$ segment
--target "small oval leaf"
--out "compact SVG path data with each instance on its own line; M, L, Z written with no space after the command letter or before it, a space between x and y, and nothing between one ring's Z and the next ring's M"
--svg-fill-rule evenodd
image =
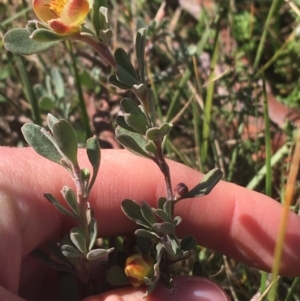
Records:
M50 203L52 203L60 212L73 218L76 218L76 216L70 211L60 204L58 200L51 194L49 193L45 193L44 195Z
M61 191L61 192L65 199L68 204L75 214L75 215L79 217L79 212L78 205L75 192L69 187L65 186L64 186Z
M126 114L124 117L125 120L128 125L134 129L134 130L143 135L146 133L147 129L147 121L145 116L141 114L134 112L129 113L131 114Z
M93 247L95 243L97 238L98 232L97 220L95 218L91 218L88 227L90 239L90 243L88 248L90 251Z
M83 254L76 248L70 245L62 245L61 248L62 254L66 257L70 258L83 257Z
M152 225L153 224L157 222L157 221L153 212L149 204L148 203L143 201L141 207L141 212L143 216L148 222L148 223Z
M118 66L117 65L117 69L121 67L122 71L124 70L125 71L127 75L125 79L125 81L128 81L128 78L130 78L130 82L135 82L132 84L139 84L139 82L138 77L134 68L127 54L124 49L120 48L119 48L115 51L114 56ZM117 72L117 76L119 77L118 74L118 70ZM127 83L125 82L124 82L125 84Z
M58 146L61 151L72 163L72 164L77 165L77 153L78 145L77 136L75 131L71 125L65 120L58 120L60 121L53 125L53 136Z
M158 209L152 208L152 211L164 221L169 222L170 222L170 220L168 216L164 210L160 209Z
M111 248L109 249L96 249L89 251L87 255L87 259L92 260L96 260L102 258L104 259L102 260L108 260L108 255L115 249Z
M223 175L222 171L216 168L207 173L204 177L202 181L188 192L182 199L198 197L209 194L210 192L218 182L219 182Z
M60 120L53 115L49 113L47 115L47 123L49 128L51 132L53 132L53 128L54 124L55 124Z
M48 42L46 43L60 41L68 38L71 35L59 35L54 32L47 29L39 28L32 32L30 36L31 39L38 42Z
M184 251L189 251L193 249L196 245L197 243L193 236L189 235L187 236L185 236L181 241L181 249Z
M152 225L154 230L159 233L161 233L165 235L172 234L176 233L175 232L175 227L172 223L168 222L164 222L162 223L156 223Z
M86 241L84 234L81 228L76 227L72 229L71 228L70 234L70 238L73 244L77 247L79 251L85 255L87 254Z
M129 131L118 126L116 129L116 139L127 149L135 154L151 159L153 159L153 157L147 152L145 148L146 142L143 137L142 135L135 133L129 132Z
M25 139L28 143L37 153L43 157L48 159L56 163L60 164L62 157L62 156L57 149L54 144L55 142L50 140L43 132L42 130L43 128L35 124L31 124L27 123L27 124L23 125L21 129Z
M160 238L159 237L155 232L153 232L143 229L138 229L133 233L137 236L145 238L154 239L156 240Z
M96 136L92 137L87 140L86 149L88 157L89 160L93 168L93 175L90 183L88 188L89 192L92 188L94 184L99 170L101 158L101 154L99 142Z
M151 225L146 221L141 212L141 208L139 204L138 203L134 201L129 199L126 199L122 201L121 208L125 215L130 219L134 221L139 224L143 225L146 227L151 228Z
M111 75L109 78L109 82L113 85L114 85L121 89L127 90L131 89L131 86L130 85L126 85L121 82L117 79L116 75Z
M169 134L172 128L172 124L168 123L163 123L160 127L156 127L148 129L146 133L146 136L149 140L156 141L162 140L165 136Z
M35 41L30 38L31 33L25 29L16 28L18 29L13 29L7 32L4 37L4 44L6 49L16 54L25 55L29 55L41 52L46 50L52 47L58 43L60 42L58 41L45 42L43 43Z

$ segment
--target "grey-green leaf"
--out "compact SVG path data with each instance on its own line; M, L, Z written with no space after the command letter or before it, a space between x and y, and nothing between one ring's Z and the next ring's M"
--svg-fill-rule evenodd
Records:
M87 140L86 149L88 157L89 160L93 168L93 175L90 183L88 188L89 192L93 186L97 176L100 165L101 155L99 142L96 136L92 137Z
M123 66L119 65L117 65L116 68L116 76L119 82L120 81L122 83L131 87L135 85L139 84L139 81L128 72Z
M164 205L166 202L167 201L165 197L160 197L158 200L157 205L159 209L163 209L164 207Z
M89 251L87 255L87 259L92 260L96 260L102 258L104 259L102 260L107 260L108 258L109 253L110 253L115 249L111 248L109 249L96 249Z
M71 267L72 267L72 265L70 261L62 254L61 249L56 243L52 242L48 242L47 244L47 248L50 252L51 253L51 257L53 257L58 261L61 263L63 263Z
M99 9L99 16L100 26L99 30L104 30L108 29L109 25L108 16L108 11L107 7L103 6L102 5ZM96 2L98 1L93 1ZM97 33L98 35L98 30Z
M63 255L69 258L72 258L83 257L83 254L76 248L70 245L63 245L61 246L61 250L63 254Z
M139 84L139 81L135 70L127 54L124 49L120 48L119 48L115 51L114 56L118 66L117 65L117 70L119 66L121 67L122 71L126 71L126 72L131 79L131 80L135 82L134 84ZM118 71L117 74L118 78L119 77L118 75Z
M163 209L166 213L170 220L172 219L172 202L174 201L166 200L168 201L164 202L163 207Z
M79 250L85 255L87 254L86 240L84 236L84 234L81 228L75 227L70 232L70 238L73 243L78 249Z
M164 221L169 222L170 222L169 216L168 216L164 210L160 209L156 209L152 208L152 211Z
M180 248L180 246L178 240L175 235L168 235L168 245L170 245L172 249L172 252L170 253L169 254L175 258L178 258L182 256L183 252Z
M177 226L181 223L182 219L180 216L175 216L177 217L174 217L173 223L176 227Z
M136 50L136 54L138 62L139 73L140 79L142 83L145 83L145 67L144 56L146 41L146 29L144 28L142 28L138 30L136 38L136 45L135 43Z
M143 135L146 133L147 129L147 121L145 116L141 114L134 112L129 113L131 114L126 114L124 117L127 124L134 129L139 133Z
M60 204L58 200L51 194L49 193L45 193L44 195L50 203L52 203L60 212L73 218L76 218L76 216L70 211Z
M144 114L136 103L132 100L128 98L123 98L125 99L122 99L120 104L122 108L125 113L129 113L134 112Z
M44 157L56 163L60 164L60 162L62 158L62 156L54 145L53 141L49 140L48 138L42 131L43 128L37 125L28 123L24 125L23 125L21 129L25 139L32 148L39 154L43 157Z
M146 145L145 148L147 151L155 156L156 156L157 152L157 148L153 141L150 140Z
M169 134L172 128L172 124L170 123L163 123L160 127L156 127L148 129L146 133L146 135L149 140L156 141L162 140L165 136Z
M159 236L154 232L143 229L138 229L133 233L137 236L145 238L154 239L156 240L159 239Z
M193 236L189 235L187 236L185 236L181 241L181 249L184 251L189 251L193 249L196 245L197 243Z
M34 41L41 43L44 43L55 42L67 39L71 35L61 35L57 34L54 32L47 29L42 28L38 28L40 29L37 29L31 33L30 38L31 39Z
M47 116L47 123L49 128L51 132L53 132L53 128L54 124L55 124L60 120L58 119L54 116L52 114L48 113Z
M143 201L141 207L141 212L143 216L149 223L149 224L153 225L152 224L157 222L157 221L153 212L149 204L148 203Z
M152 159L154 158L145 150L146 142L141 134L133 133L129 131L118 126L116 129L116 138L125 148L134 153L141 156Z
M58 68L54 67L52 68L51 69L51 77L55 91L56 95L59 98L57 99L62 99L65 95L65 90L64 86L65 84L62 76L61 73Z
M172 223L168 222L164 222L160 223L154 223L152 226L153 228L156 232L164 234L164 235L173 234L175 233L175 227Z
M183 199L189 198L200 197L200 196L209 194L210 192L218 182L219 182L223 175L222 171L216 168L210 171L206 174L201 182L192 189L185 195L184 195Z
M71 125L65 120L60 120L60 121L53 125L53 136L58 146L61 151L72 163L72 164L77 165L77 155L78 145L77 136L75 131Z
M4 37L4 44L6 49L16 54L25 55L29 55L44 51L52 47L58 43L60 42L58 41L44 42L43 43L35 41L30 38L30 34L26 29L22 29L18 28L17 29L13 29L7 32Z
M43 251L39 249L36 249L31 252L31 255L37 258L42 261L48 266L57 270L68 272L73 272L73 268L71 268L71 267L61 263L59 263L49 258L47 254Z
M128 125L125 120L124 116L120 115L119 114L116 118L116 122L120 127L125 129L130 132L133 132L138 133L138 131L137 131L133 128Z
M79 212L78 205L75 193L70 187L64 186L61 192L65 199L68 204L74 213L79 219Z
M89 232L90 242L88 249L89 250L91 250L93 247L96 241L98 233L97 220L95 218L91 218L88 227Z
M127 85L119 81L116 75L114 75L114 74L109 77L109 82L113 85L117 86L117 87L122 89L127 90L131 89L131 85Z
M151 225L146 221L141 212L141 208L139 204L134 201L129 199L124 199L121 204L121 208L125 215L130 219L141 225L143 225L146 227L151 228Z

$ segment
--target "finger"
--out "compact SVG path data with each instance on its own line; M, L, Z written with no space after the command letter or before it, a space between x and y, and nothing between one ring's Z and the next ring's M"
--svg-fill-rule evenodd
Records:
M183 222L179 230L180 235L188 233L194 235L201 244L238 259L264 269L270 269L272 263L274 247L281 213L281 206L269 198L262 195L231 184L222 182L217 185L210 195L199 199L185 200L178 204L175 212L183 217ZM13 149L1 148L0 156L5 159L0 162L0 168L6 172L0 175L0 187L3 203L10 207L0 211L13 224L8 227L5 223L0 228L5 229L4 240L11 240L19 235L22 239L23 257L40 243L51 238L56 239L60 237L63 224L69 224L70 219L62 217L53 206L45 201L42 195L46 191L58 196L63 185L74 186L66 171L59 166L36 155L29 149ZM150 161L133 155L125 151L102 151L102 163L96 185L91 194L90 200L99 223L99 234L107 236L128 233L134 229L135 225L126 218L120 209L120 203L122 199L130 197L138 201L146 200L154 207L158 197L165 195L163 178L158 168ZM291 276L299 275L299 262L297 258L297 252L300 240L297 230L300 226L299 217L291 213L289 221L283 255L281 273ZM191 188L202 178L199 173L175 162L170 162L170 166L173 183L184 182ZM0 254L5 254L11 256L18 253L19 247L12 252L1 245ZM87 159L82 159L82 166L88 166ZM13 266L18 267L18 262Z
M150 301L180 301L184 300L195 301L228 301L230 300L226 293L222 289L209 279L197 277L189 277L177 276L174 281L174 288L170 289L164 288L160 283L158 286L150 295L145 298L143 298L145 292L145 288L141 288L137 290L127 287L107 292L107 293L86 298L82 301L143 301L141 300Z

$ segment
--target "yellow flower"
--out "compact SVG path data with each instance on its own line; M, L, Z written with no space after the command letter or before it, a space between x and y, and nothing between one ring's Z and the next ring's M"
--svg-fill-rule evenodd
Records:
M35 13L40 20L48 24L50 28L54 31L59 34L66 34L79 31L79 27L84 21L89 11L89 4L88 0L33 0L33 6Z
M152 277L153 273L154 260L151 256L143 254L133 254L127 258L125 265L125 273L129 279L129 280L134 287L138 287L144 283L144 277Z

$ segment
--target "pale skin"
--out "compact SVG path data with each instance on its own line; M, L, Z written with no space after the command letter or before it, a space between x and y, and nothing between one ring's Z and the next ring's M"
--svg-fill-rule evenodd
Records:
M56 300L54 296L55 277L53 272L28 254L35 248L48 240L56 240L72 226L71 220L60 214L43 196L43 192L50 192L59 198L62 185L74 186L66 171L62 167L39 156L29 149L0 148L0 285L0 300L14 301L29 300ZM200 244L255 267L270 271L273 260L273 255L282 209L281 205L266 196L229 183L220 182L208 196L197 199L184 200L176 206L176 213L184 219L178 230L178 237L188 234L193 235ZM115 150L103 150L99 176L90 197L90 202L95 211L95 215L98 220L100 237L132 233L136 225L125 216L120 209L120 202L125 198L130 198L140 202L144 199L154 207L158 198L165 195L163 178L157 166L149 160L138 157L125 151ZM143 300L181 300L180 294L186 296L198 288L214 301L229 300L217 286L207 280L199 279L179 278L176 283L176 288L171 292L159 288L152 296ZM290 212L280 271L282 276L300 276L300 262L299 258L300 242L300 217ZM203 177L198 172L178 163L169 161L173 186L180 182L185 182L190 189ZM144 289L135 289L128 287L84 300L86 301L133 301L142 300ZM89 166L84 152L80 152L80 167ZM202 300L198 297L194 300Z

